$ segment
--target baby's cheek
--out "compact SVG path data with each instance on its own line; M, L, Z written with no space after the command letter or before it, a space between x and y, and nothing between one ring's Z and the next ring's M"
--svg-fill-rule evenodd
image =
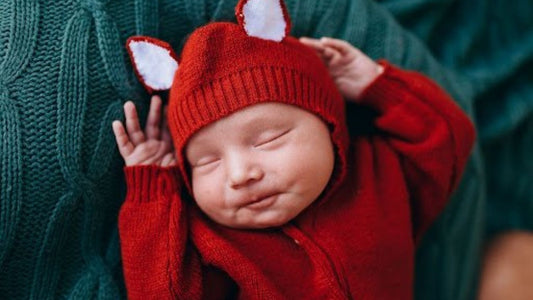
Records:
M300 148L293 152L291 156L291 162L286 162L292 173L292 178L297 178L300 186L305 191L307 196L318 196L329 180L333 171L334 163L334 155L332 146L331 146L326 143L322 143L312 140L310 142L302 144Z
M316 160L322 160L322 157L321 157L315 153L318 149L314 148L312 145L306 144L298 147L294 147L288 150L283 156L284 161L284 165L288 168L293 172L301 173L304 174L312 170L314 165L319 164Z
M222 201L221 198L222 192L219 187L219 183L209 178L193 178L193 195L195 200L200 207L204 212L217 210L217 206L220 206Z

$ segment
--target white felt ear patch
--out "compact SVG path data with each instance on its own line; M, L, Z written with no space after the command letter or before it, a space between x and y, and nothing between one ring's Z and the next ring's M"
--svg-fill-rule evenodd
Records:
M279 42L285 38L287 23L284 17L283 11L280 0L249 0L244 5L242 10L244 21L244 28L248 35L268 40L271 40Z
M171 87L175 73L178 67L178 63L172 50L169 45L161 41L151 38L134 37L129 39L127 44L129 52L138 76L148 90L166 90Z

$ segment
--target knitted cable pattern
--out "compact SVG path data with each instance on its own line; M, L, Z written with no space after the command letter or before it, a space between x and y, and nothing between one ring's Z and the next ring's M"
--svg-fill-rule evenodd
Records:
M108 1L81 1L68 6L45 5L42 13L36 1L8 3L15 12L9 42L11 52L7 52L3 63L2 83L11 83L21 74L24 69L36 45L45 48L62 36L55 49L47 48L53 55L35 63L37 72L56 75L55 82L44 82L48 93L47 101L34 109L14 106L15 101L10 101L8 89L2 84L2 128L7 130L8 140L2 143L2 172L4 176L2 190L2 241L0 266L2 266L0 294L9 298L49 299L61 295L74 298L92 298L118 299L121 294L115 273L119 266L118 243L114 225L120 196L107 182L117 185L120 172L109 171L118 167L113 138L109 131L109 125L113 120L121 117L122 103L126 99L140 99L139 88L133 85L123 57L122 41L114 21L106 12ZM146 13L153 7L140 0L129 13L132 22L139 19L137 29L144 24L139 16L154 16L154 12ZM38 13L51 17L51 25L58 25L63 33L56 37L45 33L58 34L49 27L38 28L39 22L45 23ZM100 94L108 99L107 103L100 103L92 108L89 99L94 97L101 102ZM90 66L96 57L101 61L97 71ZM91 125L84 125L88 114L92 114ZM57 198L51 197L45 186L50 186ZM68 16L67 8L72 15L65 20L54 16ZM87 143L87 132L91 135L90 148ZM19 150L23 138L27 148ZM32 126L37 126L37 135L32 134ZM20 267L31 272L16 271ZM37 39L37 29L43 30ZM53 168L54 172L46 172L46 168ZM11 289L15 286L31 288ZM21 111L22 117L18 116L17 109ZM26 186L22 182L33 182ZM27 137L20 132L25 130ZM73 276L67 272L78 273Z
M20 129L21 123L19 110L14 104L8 87L20 74L25 68L34 50L37 32L37 18L31 18L27 21L28 16L38 15L38 6L37 1L28 1L23 4L11 8L14 17L1 25L9 26L11 42L9 47L0 62L0 125L2 129L2 142L0 146L0 178L3 186L0 192L0 268L6 259L6 254L12 246L16 228L18 224L21 207L21 199L22 187L20 182L22 169L21 140ZM4 9L5 3L0 8Z
M145 114L147 99L128 64L124 43L129 36L138 34L151 35L170 42L178 51L185 36L195 28L212 20L232 20L236 1L164 0L104 1L3 0L0 6L0 299L116 298L123 296L116 225L117 212L123 198L121 161L116 152L110 125L110 121L121 116L121 104L130 96ZM440 220L428 233L418 252L416 296L420 299L472 299L475 293L478 260L485 228L484 217L485 203L489 204L488 226L493 230L508 228L533 228L531 213L532 176L533 162L530 157L533 139L531 65L533 54L533 7L529 1L409 1L287 0L293 26L292 35L333 36L345 39L375 58L383 57L400 66L421 71L438 81L477 122L483 142L483 157L479 145L466 169L460 186Z

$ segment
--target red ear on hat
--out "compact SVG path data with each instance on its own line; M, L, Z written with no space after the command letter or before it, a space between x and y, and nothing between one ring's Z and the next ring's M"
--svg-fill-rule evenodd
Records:
M239 24L249 36L280 42L290 33L290 20L286 6L283 0L240 0L236 7L236 16Z
M133 65L136 75L149 93L156 91L167 90L171 87L175 73L178 68L178 59L170 45L163 41L147 36L133 36L128 39L126 43L126 47Z

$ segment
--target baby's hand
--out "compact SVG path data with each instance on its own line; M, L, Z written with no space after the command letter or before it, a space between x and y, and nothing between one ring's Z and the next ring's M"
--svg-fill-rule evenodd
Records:
M383 67L374 61L358 49L354 47L346 41L324 37L320 39L315 39L303 37L299 40L304 44L313 48L322 59L328 68L339 90L344 97L350 100L356 101L361 94L383 71Z
M161 123L161 116L162 100L157 96L152 96L150 109L144 133L141 129L136 109L134 103L129 101L124 104L124 109L126 120L126 131L121 121L116 120L112 124L113 130L120 153L124 159L127 166L142 165L156 165L164 167L176 165L176 161L173 149L171 138L166 121L166 116Z

